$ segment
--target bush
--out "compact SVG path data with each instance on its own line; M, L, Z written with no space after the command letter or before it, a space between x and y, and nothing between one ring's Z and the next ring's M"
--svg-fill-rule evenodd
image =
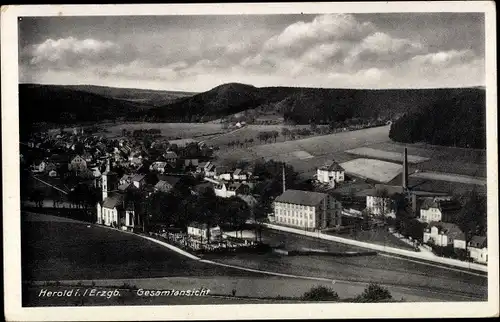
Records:
M302 300L309 301L336 301L340 298L336 292L329 288L324 286L317 286L312 288L308 291L303 294L302 299Z
M358 298L359 300L369 302L379 302L383 301L390 300L392 299L392 295L390 294L389 290L376 284L371 283Z

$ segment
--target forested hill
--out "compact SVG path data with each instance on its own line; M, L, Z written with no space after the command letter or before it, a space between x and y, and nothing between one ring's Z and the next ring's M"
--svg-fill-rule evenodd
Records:
M144 115L145 111L149 106L139 103L115 99L79 90L67 88L63 86L53 85L19 84L19 103L20 129L22 133L31 131L32 125L36 123L71 124L75 123L96 122L104 120L111 120L127 116L128 118L137 117Z
M151 109L147 113L147 121L196 122L205 122L247 110L266 110L283 116L285 120L298 124L308 124L312 122L319 124L325 124L333 122L341 122L351 118L372 119L380 117L394 118L407 113L411 113L422 110L426 106L461 95L468 96L482 90L477 88L425 89L400 89L380 90L346 89L299 88L285 87L266 87L260 88L243 84L232 83L219 86L211 90L190 97L182 98L171 104Z
M422 141L431 144L472 148L479 148L484 149L486 146L486 116L485 93L484 89L473 89L465 90L453 96L437 100L426 106L422 110L409 113L400 118L391 125L389 137L396 141L408 143Z

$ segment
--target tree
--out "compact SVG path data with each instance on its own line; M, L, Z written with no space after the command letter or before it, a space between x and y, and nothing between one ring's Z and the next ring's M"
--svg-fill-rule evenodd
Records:
M270 136L272 136L273 137L275 142L276 142L278 137L279 137L279 132L274 130L270 132Z
M284 127L281 129L281 133L285 138L286 139L290 134L290 130L288 128Z
M310 126L311 133L312 131L313 133L317 131L318 127L316 123L313 121L311 121Z
M330 288L323 286L315 286L308 291L303 294L302 296L302 300L307 301L338 301L339 297L337 293Z
M392 295L390 294L389 290L385 288L380 286L377 284L371 283L358 298L363 301L370 302L377 302L384 301L392 299Z

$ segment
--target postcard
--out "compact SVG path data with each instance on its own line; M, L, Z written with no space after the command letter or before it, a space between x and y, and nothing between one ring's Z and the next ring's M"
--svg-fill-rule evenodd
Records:
M2 7L2 122L5 315L8 321L187 320L424 317L498 317L498 193L495 5L492 1L452 2L275 3L104 5L27 5Z

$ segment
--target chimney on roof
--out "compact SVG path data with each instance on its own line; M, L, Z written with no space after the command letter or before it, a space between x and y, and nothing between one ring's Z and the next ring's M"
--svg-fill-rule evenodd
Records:
M403 172L402 185L405 190L408 188L408 171L407 152L407 148L405 147L404 151L403 168Z

